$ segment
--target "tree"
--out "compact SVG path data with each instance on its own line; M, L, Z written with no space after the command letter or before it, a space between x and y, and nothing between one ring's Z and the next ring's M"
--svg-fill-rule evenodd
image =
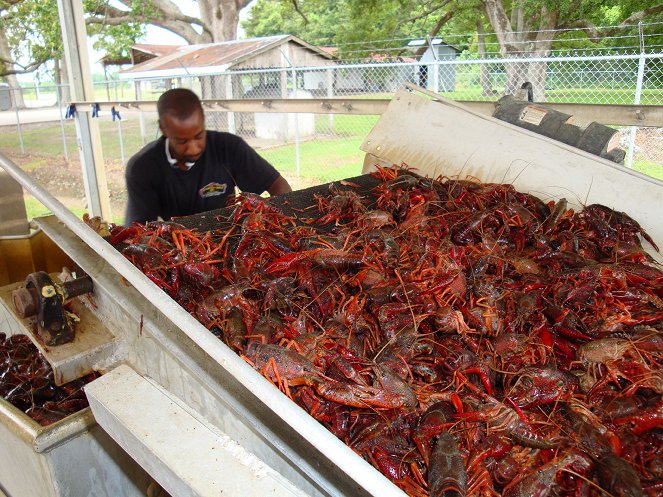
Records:
M61 49L60 31L52 26L58 26L57 17L57 6L55 2L34 0L0 0L0 77L4 76L11 88L20 88L15 74L31 73L38 69L47 61L57 57ZM15 104L19 107L24 106L21 92L14 91ZM18 60L27 61L19 64Z
M402 49L405 43L413 37L421 37L423 33L433 37L438 35L464 6L476 4L476 0L467 1L445 0L342 0L335 2L320 0L258 0L252 8L249 18L241 24L249 36L264 36L274 34L291 34L296 35L313 44L331 44L339 46L339 56L348 59L362 59L374 53L385 51L392 53Z
M95 48L102 48L112 55L127 54L128 50L144 33L145 25L151 24L161 27L179 35L191 44L216 42L236 39L240 11L248 5L251 0L197 0L201 17L186 16L174 1L167 0L83 0L89 34L100 36ZM60 59L62 51L61 33L53 26L59 26L57 0L0 0L0 77L18 73L32 72L49 60ZM3 34L9 48L3 51ZM27 60L21 65L17 64L19 60Z
M242 22L242 26L248 37L254 37L269 36L283 34L293 35L316 44L332 43L339 27L347 23L349 12L345 0L341 0L334 2L316 2L315 9L307 2L305 10L296 3L291 1L273 0L260 0L252 6L249 17Z
M502 56L508 58L544 57L549 55L559 30L575 28L583 30L591 41L600 42L600 36L607 37L618 33L634 23L650 16L663 12L663 2L653 6L651 1L585 0L482 0L485 13L498 39ZM513 93L525 79L533 84L535 100L545 100L544 92L546 69L546 62L520 63L506 64L507 82L506 93ZM597 31L595 23L605 21L607 13L616 13L612 8L617 8L618 15L615 20L618 24L609 30Z
M336 2L336 19L330 19L327 3L321 0L258 0L249 19L243 26L254 36L283 31L295 34L313 33L307 22L317 15L336 30L324 42L339 45L341 56L345 55L349 58L363 58L372 52L400 48L408 38L428 36L448 36L453 34L473 32L477 34L475 50L483 52L485 39L494 39L498 44L502 58L509 59L543 58L549 56L554 46L570 46L580 43L576 40L569 42L564 30L581 30L586 36L586 44L606 46L613 42L608 37L630 31L639 20L656 20L663 12L663 3L657 3L652 0L378 0L344 0ZM512 93L526 80L533 84L535 99L545 100L546 62L514 62L505 64L507 79L507 92ZM269 15L270 9L277 11L282 19L297 17L299 21L279 22L278 18ZM492 91L485 76L481 81L485 92ZM269 16L269 22L262 22L258 15ZM599 30L596 26L613 25L613 28ZM487 24L492 28L493 34L484 33ZM306 39L312 43L320 43L314 39ZM578 31L572 35L577 38Z
M89 24L114 25L121 25L128 22L155 25L179 35L191 44L225 41L236 39L240 11L248 5L251 0L197 0L200 13L200 18L185 15L178 6L176 2L169 0L117 0L127 9L122 9L112 6L108 0L97 0L93 5L89 5L88 11L91 16L85 21Z

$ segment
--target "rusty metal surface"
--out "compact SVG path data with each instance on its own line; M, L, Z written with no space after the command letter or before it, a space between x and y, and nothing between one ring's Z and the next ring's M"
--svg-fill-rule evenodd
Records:
M122 72L127 73L172 69L185 67L189 68L194 67L221 66L231 64L244 57L266 48L287 38L283 36L274 36L259 39L243 40L201 45L188 45L179 47L171 53L165 54L146 61Z

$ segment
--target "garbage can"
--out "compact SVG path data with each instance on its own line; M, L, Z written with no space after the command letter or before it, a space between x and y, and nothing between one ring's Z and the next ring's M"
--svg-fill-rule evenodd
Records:
M0 111L6 111L12 109L12 99L11 90L8 84L0 83Z

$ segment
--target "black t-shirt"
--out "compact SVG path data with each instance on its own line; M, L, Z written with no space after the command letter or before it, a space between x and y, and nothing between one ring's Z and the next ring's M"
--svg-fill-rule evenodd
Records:
M160 217L164 220L179 216L185 216L223 207L234 192L236 186L242 191L261 194L279 177L279 172L265 160L241 138L230 133L207 131L205 151L187 172L170 165L165 154L165 137L149 143L129 160L125 173L128 196L128 201L125 224L152 221Z

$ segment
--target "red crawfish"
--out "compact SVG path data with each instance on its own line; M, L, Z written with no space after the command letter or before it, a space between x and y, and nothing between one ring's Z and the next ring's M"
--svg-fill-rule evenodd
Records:
M319 268L328 269L333 268L340 269L355 268L357 269L363 266L366 260L363 254L358 252L347 252L342 250L332 249L313 249L305 251L289 253L282 256L270 263L267 267L267 272L275 274L284 274L295 269L297 265L305 263L311 263Z
M384 409L391 409L412 408L418 401L412 391L402 387L402 383L396 380L396 375L390 378L398 385L387 384L376 386L368 386L346 382L317 379L314 386L317 393L323 397L341 404L360 408L369 407Z
M453 416L456 411L450 402L440 401L433 404L420 416L416 426L412 431L411 436L423 458L425 462L428 466L431 453L432 443L438 435L447 430L455 423Z
M482 421L487 423L489 430L501 433L510 439L513 443L527 447L543 449L555 448L559 445L561 441L555 438L551 438L547 439L538 434L531 426L521 419L519 415L514 409L499 401L488 396L486 402L472 401L470 403L475 410L457 414L455 418L471 422Z
M573 374L563 371L551 366L546 367L527 367L518 372L518 379L509 392L509 398L521 408L530 408L534 406L547 404L552 402L563 401L571 397L580 387L578 379Z
M613 454L608 453L596 460L598 477L601 485L609 494L615 497L644 497L644 494L640 478L634 468L625 460Z
M459 450L457 440L448 432L444 432L437 436L431 456L428 468L428 476L427 480L429 488L429 495L432 497L465 497L467 488L467 476L465 471L464 460Z
M650 243L655 250L659 251L658 247L654 242L649 235L638 223L625 213L612 210L610 208L600 204L593 204L585 207L580 214L583 219L587 220L602 238L609 238L613 236L626 237L634 237L639 234Z
M546 497L552 494L556 478L559 471L564 469L573 464L581 465L586 468L590 463L580 454L572 453L557 459L549 462L535 469L531 472L512 482L505 486L502 493L502 497Z
M203 262L185 262L181 267L184 278L193 284L203 287L210 286L213 282L219 278L220 272L214 265Z

